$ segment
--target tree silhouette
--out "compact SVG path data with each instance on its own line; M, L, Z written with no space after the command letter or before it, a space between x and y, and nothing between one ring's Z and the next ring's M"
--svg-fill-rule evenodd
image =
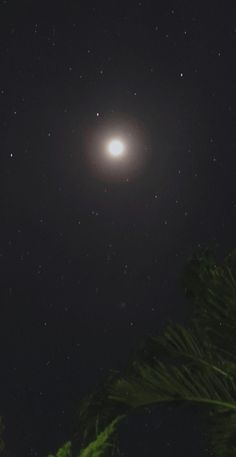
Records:
M193 316L188 327L169 323L161 335L148 337L142 342L136 354L122 374L111 374L102 387L81 402L79 415L80 429L83 434L83 443L87 444L98 436L98 422L101 431L118 416L125 415L140 409L165 403L189 403L201 405L209 423L209 441L215 457L236 457L236 250L225 258L221 265L217 265L214 255L208 250L200 250L193 256L186 269L183 280L186 295L192 299L194 304Z

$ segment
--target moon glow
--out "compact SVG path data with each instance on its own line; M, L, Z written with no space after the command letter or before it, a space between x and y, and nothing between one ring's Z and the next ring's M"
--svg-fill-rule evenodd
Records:
M148 138L146 130L142 123L123 114L121 118L115 115L109 120L102 119L102 123L96 119L96 125L89 126L85 132L84 139L84 156L87 164L94 177L106 182L125 181L138 178L144 171L144 168L148 162L148 158L150 149L148 145Z
M121 141L117 139L114 139L110 141L108 145L108 151L112 157L119 157L123 154L124 150L124 145Z

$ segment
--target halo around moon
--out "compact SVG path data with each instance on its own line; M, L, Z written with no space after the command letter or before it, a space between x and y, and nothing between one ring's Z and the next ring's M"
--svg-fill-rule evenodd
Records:
M105 181L128 180L143 173L145 164L147 164L148 148L146 131L142 123L123 115L122 118L115 116L111 120L99 122L96 126L91 126L86 130L85 141L85 157L91 173L96 177Z

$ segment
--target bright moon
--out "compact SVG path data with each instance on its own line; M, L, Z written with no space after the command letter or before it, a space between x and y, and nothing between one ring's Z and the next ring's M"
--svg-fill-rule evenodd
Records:
M115 140L115 139L111 141L110 142L108 146L108 150L110 154L114 157L116 157L121 156L124 150L124 144L119 140Z

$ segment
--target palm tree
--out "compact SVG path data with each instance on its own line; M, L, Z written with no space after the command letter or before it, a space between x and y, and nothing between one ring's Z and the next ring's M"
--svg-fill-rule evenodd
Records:
M113 425L112 432L106 437L110 439L118 422L131 412L165 403L176 405L183 403L197 404L202 406L209 423L209 434L211 447L215 457L236 457L236 250L224 259L221 265L217 265L215 258L207 249L197 253L189 263L184 275L183 283L187 296L192 298L194 305L193 317L188 327L169 323L161 335L148 337L141 345L123 373L111 373L102 387L82 401L79 415L80 427L83 432L83 445L91 450L90 441L94 440L93 445L95 450L100 435L99 430L108 430L109 425ZM85 455L91 457L104 456L101 446L99 455L94 452ZM79 457L85 457L82 452Z

